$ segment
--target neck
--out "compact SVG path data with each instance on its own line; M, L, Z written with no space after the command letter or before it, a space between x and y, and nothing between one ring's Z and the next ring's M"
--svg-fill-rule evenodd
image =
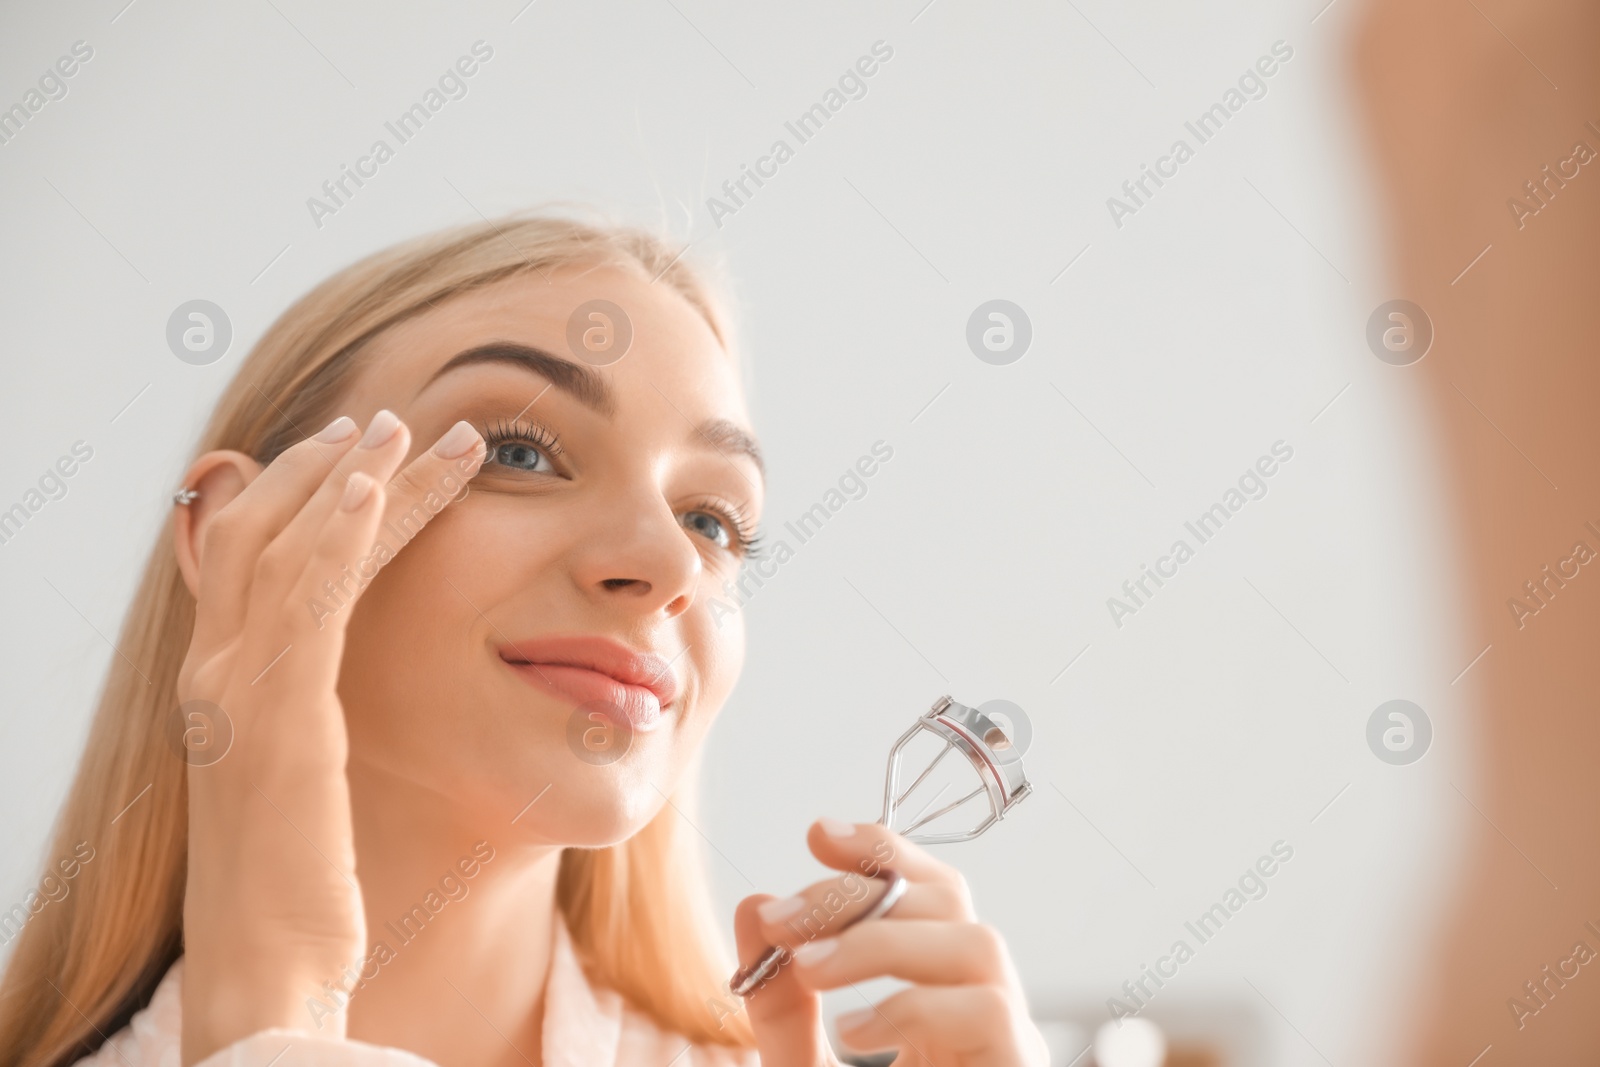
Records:
M490 822L461 809L449 798L365 763L349 766L357 871L366 917L369 954L360 974L364 982L349 1003L348 1038L408 1049L437 1062L540 1064L544 985L551 957L560 847L513 841L513 828L497 818Z

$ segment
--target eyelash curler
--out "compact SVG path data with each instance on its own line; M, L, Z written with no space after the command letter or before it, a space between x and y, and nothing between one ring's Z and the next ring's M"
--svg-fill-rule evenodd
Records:
M1008 728L981 710L957 703L945 694L894 743L888 755L883 810L879 823L920 846L972 840L983 834L1033 791L1021 763L1029 738L1027 719L1013 704L994 711L1014 716ZM910 797L952 750L962 754L980 781L975 789L929 814L927 810L943 796L943 788L902 826L896 826ZM728 984L732 993L749 998L791 958L791 951L776 945L751 964L737 971ZM906 789L899 789L906 747L924 731L945 742ZM904 876L884 867L875 877L888 883L886 890L869 910L839 926L840 932L856 923L882 917L901 899L909 885ZM982 796L987 800L988 813L966 829L916 832Z
M956 703L947 695L942 697L891 747L887 767L883 812L879 822L917 844L942 844L976 839L1033 791L1023 770L1022 755L1027 743L1016 721L1009 730L981 710ZM953 749L965 756L980 779L980 785L961 798L929 814L918 813L903 829L894 825L905 801ZM904 749L918 734L925 731L945 740L937 755L905 790L897 792ZM990 812L982 821L962 831L916 834L917 830L968 803L982 794L986 795Z

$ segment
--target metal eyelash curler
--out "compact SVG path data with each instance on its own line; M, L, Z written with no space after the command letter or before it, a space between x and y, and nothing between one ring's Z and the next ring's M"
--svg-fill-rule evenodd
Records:
M982 834L1033 791L1022 766L1023 744L1017 744L1015 723L1010 732L980 710L959 704L946 694L893 745L888 758L883 811L879 823L893 830L902 804L933 771L951 750L961 751L978 775L981 784L968 794L929 814L918 813L910 824L896 832L917 844L938 844L972 840ZM939 753L904 791L897 793L903 749L923 730L946 741ZM981 794L986 794L990 811L988 817L965 831L918 834L914 831L963 806Z
M887 765L883 812L878 822L914 843L928 845L973 840L985 832L1032 792L1025 775L1021 759L1029 741L1025 716L1005 727L983 711L954 702L950 695L941 696L891 747ZM943 789L901 828L894 825L907 800L952 750L961 752L977 776L980 784L962 797L930 813L924 814L943 794ZM742 998L750 996L791 958L790 950L776 945L730 979L729 990ZM923 731L943 740L943 746L911 784L900 791L901 765L906 747ZM885 892L867 911L842 925L840 929L885 915L905 893L909 884L903 875L884 867L874 876L889 883ZM966 829L919 833L915 831L953 813L980 796L987 798L988 815Z

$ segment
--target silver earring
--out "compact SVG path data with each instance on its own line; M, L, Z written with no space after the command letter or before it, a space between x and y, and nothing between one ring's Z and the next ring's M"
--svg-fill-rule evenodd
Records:
M198 491L184 487L173 494L173 503L180 506L186 506L199 497Z

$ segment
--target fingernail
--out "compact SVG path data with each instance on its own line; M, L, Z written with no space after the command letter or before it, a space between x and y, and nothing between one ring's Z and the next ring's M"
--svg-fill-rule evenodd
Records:
M842 1013L835 1018L835 1027L837 1031L842 1032L855 1029L866 1023L873 1017L875 1009L871 1008L865 1008Z
M838 946L836 937L828 937L809 942L793 950L792 954L796 963L808 967L818 964L834 953Z
M345 440L356 430L356 423L349 416L339 416L314 436L314 440L325 443L330 443Z
M857 825L830 817L823 817L818 820L818 824L828 836L837 839L853 837L857 831Z
M350 475L346 488L341 499L341 508L346 511L355 511L368 499L376 483L373 478L362 472L355 472Z
M432 450L437 457L445 459L454 459L464 455L479 444L481 438L476 429L467 421L459 421L450 428L436 443Z
M805 901L802 897L797 896L788 898L767 901L758 906L758 914L765 923L775 923L780 922L800 912L805 906Z
M390 440L400 425L399 418L390 411L384 408L374 416L360 442L359 447L371 449L378 447Z

